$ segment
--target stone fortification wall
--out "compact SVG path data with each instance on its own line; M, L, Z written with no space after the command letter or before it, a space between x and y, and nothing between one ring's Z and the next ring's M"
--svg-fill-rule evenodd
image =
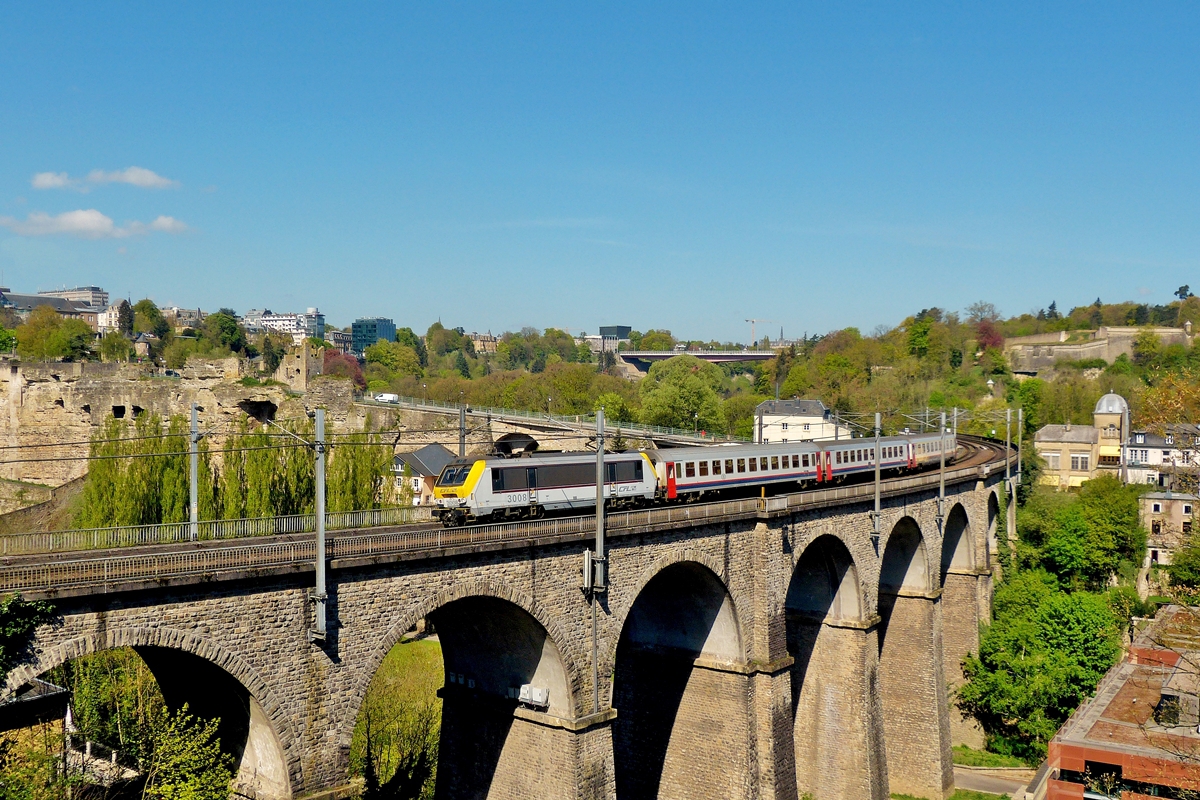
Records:
M113 415L132 420L147 412L164 418L189 414L193 401L200 406L201 430L219 430L208 442L214 452L245 417L271 407L276 418L297 418L318 407L325 407L329 432L359 431L364 429L397 431L395 442L398 450L413 450L435 441L457 451L458 417L353 403L353 385L347 380L322 375L309 380L304 393L282 386L246 386L241 383L245 366L236 358L209 360L192 358L177 377L164 377L136 364L58 363L26 364L12 360L0 367L0 446L22 446L0 461L0 479L17 480L55 487L87 474L86 460L48 460L86 456L90 437ZM467 452L487 453L496 439L511 432L527 432L543 442L543 449L585 449L590 438L539 425L513 426L473 415L468 416Z
M1046 334L1012 339L1005 344L1013 371L1032 372L1053 368L1058 360L1082 361L1099 358L1111 363L1122 355L1132 357L1134 340L1145 331L1153 332L1163 344L1182 344L1190 347L1193 338L1189 328L1135 327L1112 327L1106 326L1093 333L1090 341L1065 344L1066 334Z

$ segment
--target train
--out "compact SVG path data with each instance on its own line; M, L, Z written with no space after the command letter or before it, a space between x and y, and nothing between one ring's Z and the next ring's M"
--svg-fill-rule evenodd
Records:
M639 450L605 455L604 503L606 508L634 508L699 500L702 496L789 485L800 489L843 481L851 475L875 472L874 438L845 439L788 443L734 444ZM535 453L518 457L474 456L456 458L439 475L434 487L435 513L445 527L543 517L546 513L594 510L596 503L596 456L594 452ZM939 465L944 447L946 463L953 462L958 449L955 434L933 432L882 437L879 441L880 471L890 474Z

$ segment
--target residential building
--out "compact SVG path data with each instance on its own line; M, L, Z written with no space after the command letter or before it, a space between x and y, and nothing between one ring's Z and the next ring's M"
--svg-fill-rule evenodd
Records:
M1087 797L1190 797L1200 789L1200 687L1197 672L1200 655L1200 609L1171 605L1162 608L1151 623L1135 637L1126 655L1104 675L1093 696L1078 707L1048 745L1047 761L1029 788L1029 795L1054 800Z
M446 465L456 457L452 452L440 444L430 444L414 452L399 453L394 456L393 469L397 491L403 491L405 478L404 472L407 465L409 476L409 488L412 493L412 501L414 505L427 505L433 502L433 490L436 480Z
M1129 422L1128 404L1122 396L1110 392L1102 397L1093 409L1093 425L1046 425L1037 431L1034 438L1034 449L1047 465L1038 482L1062 489L1077 487L1103 470L1108 470L1122 479L1122 445Z
M189 328L196 329L202 325L206 315L199 309L190 309L175 307L170 307L162 310L165 318L171 323L176 332Z
M87 306L98 309L106 308L109 304L109 293L98 286L86 286L73 288L38 292L38 296L61 298L83 306Z
M818 400L793 399L764 401L756 409L757 422L754 441L764 443L781 443L824 439L851 438L851 429L838 421L834 413Z
M1196 452L1200 444L1200 426L1193 424L1168 425L1160 432L1148 430L1134 430L1125 444L1126 462L1128 466L1128 481L1132 483L1142 483L1172 488L1193 488L1196 484L1196 475L1200 468L1200 453Z
M158 337L151 333L143 332L136 335L133 341L136 356L140 358L145 358L149 357L152 347L156 345L159 341Z
M248 311L243 318L243 324L249 332L275 332L292 336L294 343L299 344L303 339L311 337L324 339L325 321L324 316L317 308L311 307L304 313L273 313L268 309Z
M351 334L334 328L326 328L324 339L335 349L343 353L350 353L352 346L352 338Z
M465 335L472 343L476 353L495 353L497 349L498 338L489 332L485 334L473 332Z
M80 318L80 305L68 299L40 294L28 295L12 293L7 287L0 287L0 307L8 308L14 311L22 321L26 320L33 309L42 306L50 306L63 316L70 318Z
M1181 547L1185 536L1191 533L1195 514L1200 504L1200 498L1193 494L1167 491L1146 493L1139 497L1139 518L1141 524L1148 532L1147 552L1149 563L1170 564L1172 554Z
M375 318L361 318L352 322L352 338L351 349L354 354L361 355L367 347L374 344L380 340L391 342L395 340L396 328L393 320L387 318L377 317Z
M97 324L96 329L99 334L103 335L113 331L118 331L120 327L120 323L119 304L114 304L106 307L104 311L100 312L97 316Z
M273 375L273 379L287 385L293 390L301 392L307 391L309 382L313 378L322 374L323 368L323 350L305 339L298 345L293 346L281 360Z

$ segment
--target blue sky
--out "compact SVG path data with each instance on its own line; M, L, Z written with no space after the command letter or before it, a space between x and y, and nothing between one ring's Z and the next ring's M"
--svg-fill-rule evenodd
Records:
M480 331L553 326L594 332L601 323L667 328L684 337L748 340L747 316L768 319L790 336L854 325L868 332L932 304L954 310L986 298L1006 312L1123 299L1165 303L1179 284L1200 285L1200 57L1200 8L1183 4L927 4L923 5L539 4L219 4L10 4L0 32L0 279L15 292L96 282L116 294L187 306L299 310L316 304L337 324L377 314L421 330L435 320Z

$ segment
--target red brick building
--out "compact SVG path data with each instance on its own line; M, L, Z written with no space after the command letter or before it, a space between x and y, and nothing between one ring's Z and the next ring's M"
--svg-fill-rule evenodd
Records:
M1125 658L1105 674L1092 699L1081 705L1049 744L1045 800L1081 800L1085 798L1118 797L1127 800L1146 798L1194 798L1200 791L1200 680L1200 609L1172 605L1162 609L1152 623L1138 634Z

